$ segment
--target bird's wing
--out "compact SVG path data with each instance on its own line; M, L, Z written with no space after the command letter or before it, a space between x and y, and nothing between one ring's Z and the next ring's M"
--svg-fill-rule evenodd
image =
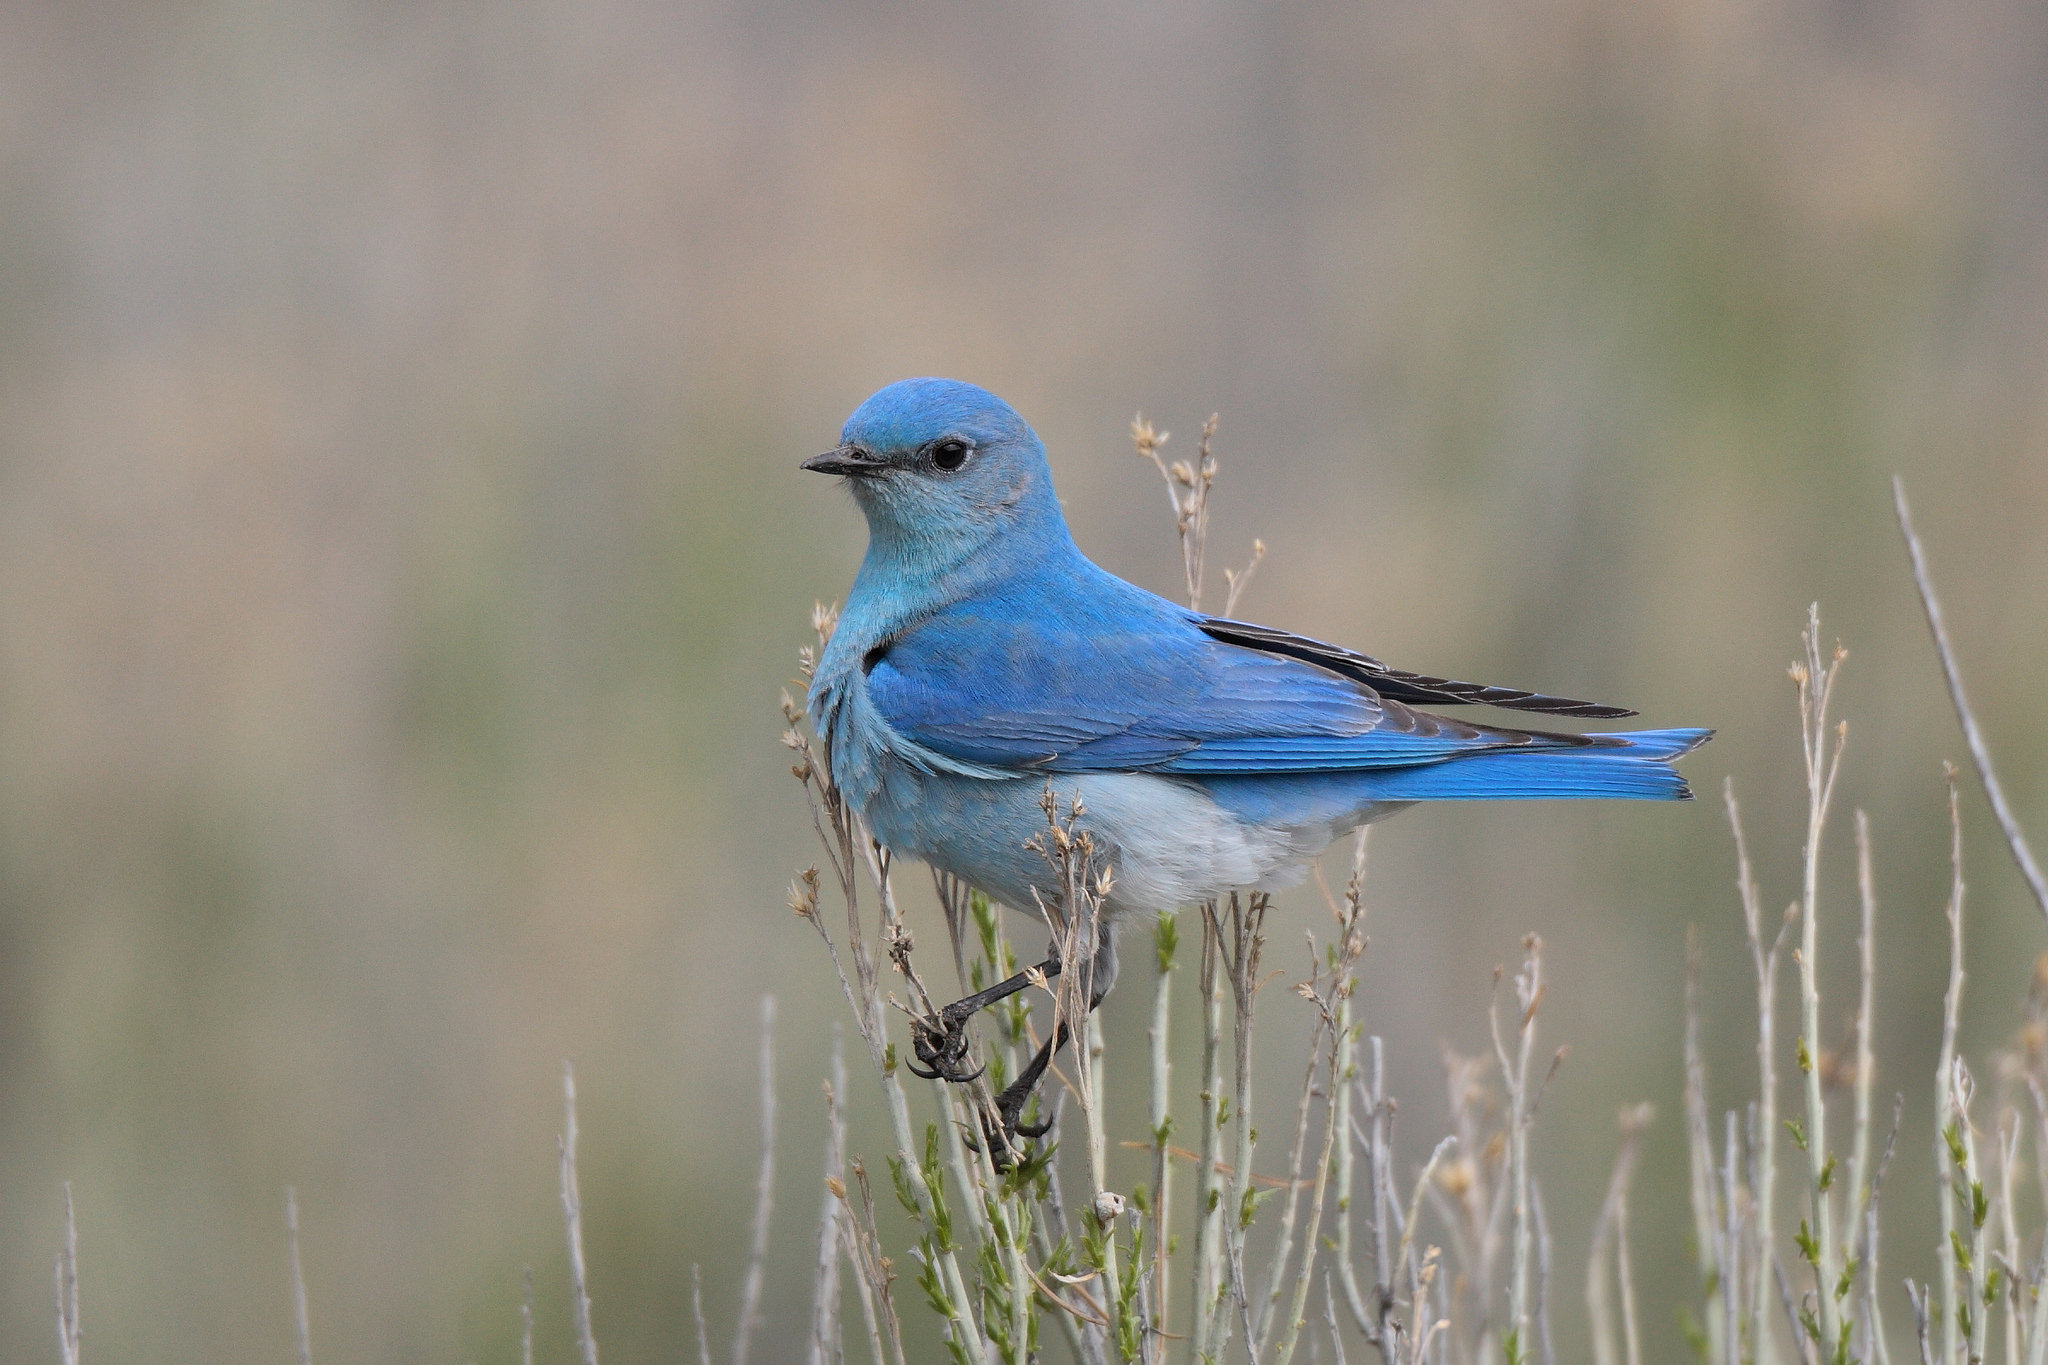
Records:
M1440 705L1482 704L1508 709L1582 718L1617 718L1637 715L1634 710L1536 693L1531 691L1470 683L1394 669L1365 654L1269 627L1214 617L1200 617L1197 623L1202 632L1217 641L1310 662L1361 682L1386 699L1409 704Z
M1081 618L1049 619L1028 602L997 598L950 607L870 651L863 662L868 695L882 719L904 738L953 760L999 768L1057 772L1138 770L1182 774L1329 771L1405 766L1495 749L1598 746L1612 741L1580 735L1551 735L1479 726L1410 710L1352 674L1278 650L1244 648L1209 634L1203 620L1178 610L1100 611Z

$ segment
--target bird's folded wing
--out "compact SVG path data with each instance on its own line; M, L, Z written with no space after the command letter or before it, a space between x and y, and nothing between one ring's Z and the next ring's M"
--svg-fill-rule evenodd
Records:
M1548 735L1478 726L1409 710L1356 679L1282 653L1236 647L1204 633L1194 618L1151 616L1074 623L1046 621L996 604L955 608L926 621L871 653L865 664L868 695L883 720L906 739L958 761L1000 768L1061 772L1138 770L1192 775L1349 770L1406 766L1502 748L1596 746L1614 741L1579 735Z
M1630 709L1541 694L1526 690L1471 683L1394 669L1365 654L1274 628L1215 617L1199 617L1196 624L1207 636L1225 643L1306 661L1364 683L1385 699L1410 704L1437 705L1480 704L1545 714L1592 718L1620 718L1638 714Z

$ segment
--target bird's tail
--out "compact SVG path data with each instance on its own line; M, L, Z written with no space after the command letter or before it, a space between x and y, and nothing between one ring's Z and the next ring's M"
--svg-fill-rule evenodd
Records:
M1691 800L1690 788L1671 763L1705 743L1715 732L1703 728L1628 732L1604 737L1626 741L1623 747L1494 750L1423 766L1383 770L1373 774L1374 799L1396 801L1581 798Z

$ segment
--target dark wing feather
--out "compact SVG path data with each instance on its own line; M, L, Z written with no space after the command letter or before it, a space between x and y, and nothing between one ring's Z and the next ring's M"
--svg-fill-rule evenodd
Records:
M1515 689L1476 684L1393 669L1371 656L1273 628L1214 617L1198 617L1195 623L1207 636L1225 643L1308 662L1369 686L1383 698L1407 704L1442 705L1481 704L1516 710L1583 718L1616 718L1637 715L1637 711Z

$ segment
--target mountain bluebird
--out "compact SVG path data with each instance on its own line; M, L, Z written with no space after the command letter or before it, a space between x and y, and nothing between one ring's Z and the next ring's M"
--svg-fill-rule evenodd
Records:
M919 858L1017 909L1058 897L1058 872L1032 844L1047 830L1046 788L1081 806L1079 821L1111 876L1103 923L1291 880L1337 836L1421 801L1554 798L1689 799L1689 788L1670 764L1712 734L1700 728L1585 735L1500 728L1411 709L1476 703L1559 716L1609 718L1633 711L1395 670L1368 656L1283 631L1205 615L1140 589L1095 565L1075 546L1056 498L1042 441L1005 401L968 383L925 377L879 390L846 421L839 446L802 467L842 477L868 520L869 546L809 690L808 711L826 746L832 779L875 837L896 853ZM1021 974L915 1027L916 1052L932 1073L966 1080L964 1019L976 1008L1023 986ZM1061 1040L1059 1027L998 1103L1004 1140L1021 1131L1020 1108ZM1114 975L1113 935L1105 928L1090 967L1089 1003L1098 1002Z

